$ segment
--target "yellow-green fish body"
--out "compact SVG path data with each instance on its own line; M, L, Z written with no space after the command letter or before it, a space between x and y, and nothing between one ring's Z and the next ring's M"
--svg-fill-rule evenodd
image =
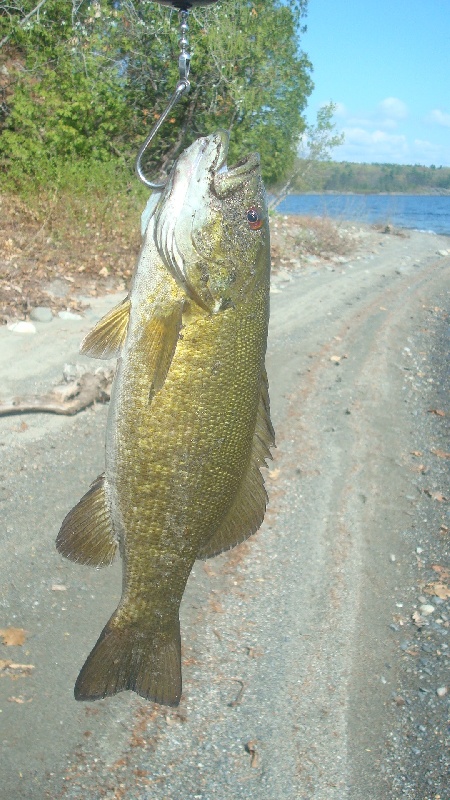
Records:
M129 299L106 316L85 339L82 350L101 357L121 347L108 420L105 473L65 519L58 538L58 550L71 559L100 566L112 561L118 542L123 560L123 594L118 608L110 619L81 672L75 688L76 699L97 699L127 688L159 703L178 704L181 693L179 606L195 558L208 558L239 543L257 530L264 516L266 496L260 471L273 441L264 364L269 312L269 239L267 213L257 157L251 156L232 171L220 171L226 157L227 137L221 133L198 140L180 156L164 193L152 209Z

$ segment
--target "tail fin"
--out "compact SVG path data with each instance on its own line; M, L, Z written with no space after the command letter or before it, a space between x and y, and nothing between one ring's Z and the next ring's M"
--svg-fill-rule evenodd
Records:
M180 628L178 618L171 629L155 633L135 628L121 629L115 624L116 614L114 614L106 625L93 649L87 659L77 679L74 692L76 700L95 700L113 695L124 690L132 690L146 699L163 705L174 706L179 704L182 690Z

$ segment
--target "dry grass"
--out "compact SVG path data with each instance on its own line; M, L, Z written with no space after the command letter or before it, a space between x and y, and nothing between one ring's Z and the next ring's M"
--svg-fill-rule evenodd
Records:
M49 305L54 311L78 306L76 297L80 295L92 296L124 288L131 275L140 244L139 227L140 204L123 198L114 198L107 203L96 197L85 198L67 195L46 195L27 203L15 196L4 194L0 197L0 317L4 323L11 318L26 318L34 305ZM55 280L59 285L58 297L53 295L52 290Z
M126 192L93 192L89 195L66 192L43 193L26 201L6 192L0 196L0 322L27 318L32 308L38 305L50 306L54 312L64 308L81 309L79 296L93 296L127 288L140 246L139 224L141 211L145 202L145 190ZM352 238L343 227L327 218L322 218L275 215L271 217L272 265L274 270L284 266L299 267L308 256L318 256L325 259L349 253L354 246Z
M315 256L325 260L331 259L335 256L347 256L354 250L355 244L354 239L346 228L337 222L327 217L291 216L275 215L271 220L272 268L276 271L279 267L294 266L299 266L311 256Z

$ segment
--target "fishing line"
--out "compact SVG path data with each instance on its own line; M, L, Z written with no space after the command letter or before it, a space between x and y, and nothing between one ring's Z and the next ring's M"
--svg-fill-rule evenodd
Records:
M187 36L188 32L188 18L190 8L206 6L213 4L219 0L154 0L162 5L169 6L179 11L179 26L180 36L179 40L180 52L178 59L179 77L175 90L169 101L167 106L150 132L138 153L135 170L138 178L149 188L159 191L163 189L167 182L159 183L151 181L145 176L142 166L142 158L169 114L184 94L188 93L191 85L189 79L191 57L188 48L189 44Z

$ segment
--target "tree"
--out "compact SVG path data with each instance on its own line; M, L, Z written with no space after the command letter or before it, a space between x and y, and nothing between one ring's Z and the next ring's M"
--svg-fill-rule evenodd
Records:
M102 160L124 158L130 165L141 142L164 107L177 82L178 33L176 13L149 0L96 0L90 3L85 0L46 0L37 4L24 0L9 5L7 0L0 0L0 40L3 44L3 108L0 162L4 169L17 168L33 176L39 162L75 158ZM199 136L223 127L232 130L230 161L255 148L261 152L264 176L270 184L281 179L293 168L298 140L306 126L302 115L312 88L310 60L299 49L298 37L308 0L225 0L221 4L191 11L189 21L192 55L191 94L179 103L150 150L147 172L156 178L159 165L169 166L177 150Z
M299 150L297 162L287 181L277 193L270 204L270 209L275 209L287 195L291 187L294 183L296 190L304 190L307 185L307 180L312 178L312 173L321 162L329 160L333 149L344 143L344 134L335 133L335 124L332 120L336 106L331 102L318 109L315 125L307 125L299 143Z

